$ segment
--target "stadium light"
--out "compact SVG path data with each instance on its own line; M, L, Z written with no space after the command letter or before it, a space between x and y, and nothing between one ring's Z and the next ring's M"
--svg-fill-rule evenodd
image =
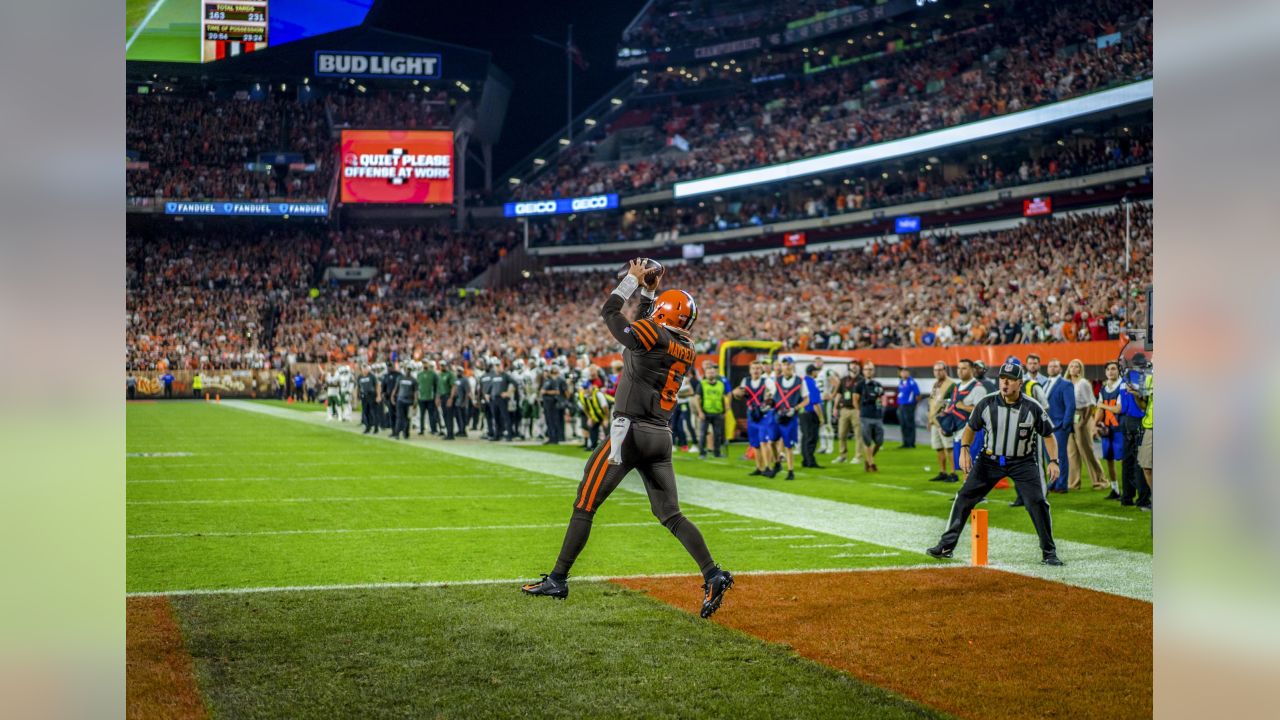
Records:
M542 158L534 158L533 163L536 165L540 166L545 164L546 160Z
M512 185L517 185L521 183L521 181L519 178L511 177L508 182Z
M712 192L724 191L793 178L928 152L959 144L970 143L1142 102L1153 99L1153 80L1145 80L1044 106L868 146L742 171L676 183L673 187L673 195L676 199Z
M594 127L597 123L597 121L591 118L586 118L583 123L588 127Z
M559 140L559 144L563 146L567 146L570 145L570 140L567 138L562 138Z
M612 98L611 100L611 104L615 106L619 106L623 104L623 100L619 98Z

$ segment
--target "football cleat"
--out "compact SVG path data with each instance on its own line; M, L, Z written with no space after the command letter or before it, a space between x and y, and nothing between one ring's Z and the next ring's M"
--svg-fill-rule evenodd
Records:
M926 553L932 557L939 559L948 559L953 557L953 549L944 548L940 545L926 549Z
M717 573L703 583L704 595L700 613L701 618L708 618L718 610L723 600L725 592L733 586L733 578L731 573L722 569L718 569Z
M521 587L522 593L530 595L554 597L560 599L566 599L569 593L567 582L558 582L546 574L542 574L540 581L527 584Z

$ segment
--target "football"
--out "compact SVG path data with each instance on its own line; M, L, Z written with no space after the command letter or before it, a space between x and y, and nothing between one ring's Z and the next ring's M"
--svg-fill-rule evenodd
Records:
M664 270L663 266L656 260L648 258L640 258L645 263L646 271L643 284L647 286L652 284L660 277ZM624 277L629 273L629 263L621 268L617 275L618 280Z

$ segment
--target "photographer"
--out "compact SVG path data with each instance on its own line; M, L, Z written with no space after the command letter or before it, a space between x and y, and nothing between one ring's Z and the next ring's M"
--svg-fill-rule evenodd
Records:
M1123 436L1124 452L1122 467L1122 490L1121 505L1138 507L1149 511L1151 507L1151 490L1139 465L1139 453L1144 439L1147 398L1146 394L1148 370L1145 354L1137 353L1132 359L1122 377L1123 389L1120 395L1120 419Z
M860 421L865 458L864 470L868 472L879 472L875 462L875 454L884 445L883 403L884 387L874 378L875 364L868 362L862 366L862 377L854 388L854 401L860 409Z

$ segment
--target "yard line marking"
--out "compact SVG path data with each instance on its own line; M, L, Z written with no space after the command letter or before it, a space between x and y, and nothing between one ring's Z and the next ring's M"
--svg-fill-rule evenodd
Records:
M701 477L690 467L679 479L681 500L690 505L768 522L923 555L923 549L936 543L946 521L945 514L926 514L878 508ZM992 549L990 568L1152 602L1152 555L1069 540L1058 540L1058 554L1068 563L1063 568L1041 566L1037 539L1033 533L1001 528L989 528ZM582 476L582 460L513 446L433 443L412 446L431 453L441 453L526 471L576 479ZM216 407L233 411L252 412L319 427L325 424L289 411L232 400ZM643 495L646 491L634 472L619 485L620 490ZM969 536L963 534L955 554L962 557L968 552Z
M818 544L796 545L788 545L790 549L830 548L855 547L863 545L863 543L850 542L852 543L826 543Z
M751 540L775 540L798 539L806 539L815 538L818 536L811 534L800 534L798 535L785 535L763 536L753 536Z
M453 581L438 581L363 583L321 585L224 588L206 588L141 591L126 592L127 597L180 596L191 595L235 595L246 594L385 589L441 588L452 586L496 585L518 585L528 582L529 577L498 579L473 579ZM733 572L735 576L762 576L781 575L930 570L940 570L971 567L960 563L925 563L892 566L845 568L823 568L791 570L741 570ZM631 575L627 576L574 576L574 582L604 582L612 580L682 577L696 578L687 572Z
M125 457L132 458L158 458L181 457L191 457L195 453L185 452L127 452Z
M204 499L149 500L126 501L126 505L202 505L290 503L330 502L385 501L483 499L529 498L544 497L559 497L558 494L543 494L431 495L397 496L365 496L343 497L258 498Z
M166 0L158 0L144 19L135 30L133 34L126 42L126 51L130 48L133 43L137 39Z
M892 557L899 556L900 552L890 552L868 553L843 553L830 555L833 558L869 558Z
M880 483L874 483L867 483L872 486L888 489L905 490L911 490L912 488L905 486L896 485Z
M1066 512L1094 517L1127 522L1133 521L1133 518L1083 511L1075 510L1073 509Z
M551 523L474 526L450 526L383 528L347 528L255 531L227 531L133 534L126 537L131 540L214 537L243 537L378 533L455 532L487 531L494 530L551 529L567 527L565 522ZM644 527L657 525L656 520L639 522L599 523L604 527ZM726 524L732 521L708 521L703 525Z
M928 489L923 491L924 493L946 497L953 497L956 493L949 493L942 491Z
M440 480L484 478L492 478L491 474L464 474L430 475L418 474L406 475L402 474L390 475L346 475L283 477L275 476L223 477L201 478L168 478L127 480L125 484L175 484L217 482L266 482L270 481L293 482L347 480L421 479Z
M762 527L738 528L728 529L724 532L752 532L770 530L782 530L787 528L780 526L764 526Z

